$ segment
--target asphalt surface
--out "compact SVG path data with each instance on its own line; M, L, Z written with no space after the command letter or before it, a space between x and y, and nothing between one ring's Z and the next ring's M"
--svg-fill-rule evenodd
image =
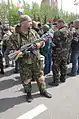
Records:
M25 94L22 86L21 83L19 74L14 74L13 71L14 69L11 67L5 69L5 75L1 75L0 73L0 119L17 119L22 115L27 114L28 110L29 111L31 116L32 116L31 111L40 105L44 105L47 109L41 113L40 114L40 110L44 107L41 106L41 109L35 112L39 114L34 117L30 117L22 118L20 119L79 119L79 78L78 74L76 77L67 77L67 79L65 83L59 83L61 84L57 87L50 87L48 84L48 82L51 82L52 78L52 73L51 73L47 76L46 77L47 90L52 94L52 98L50 99L44 98L46 97L41 97L39 94L38 88L36 82L33 82L32 87L33 102L29 103L26 101L26 94Z

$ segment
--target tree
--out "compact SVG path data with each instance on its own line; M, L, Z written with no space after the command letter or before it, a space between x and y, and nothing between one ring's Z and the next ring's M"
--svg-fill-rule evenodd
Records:
M24 1L26 0L23 0L23 5L24 13L22 14L26 14L32 17L32 19L37 21L39 20L42 24L47 23L49 17L50 18L51 18L55 20L55 21L59 19L60 18L61 18L65 21L68 22L72 21L76 19L76 15L73 13L69 14L69 13L62 10L62 11L57 9L54 4L53 6L52 6L45 4L42 3L40 7L37 3L33 2L32 5L33 6L31 6ZM6 24L4 23L9 23L9 25L15 25L17 23L19 19L18 14L18 10L14 4L13 6L12 0L11 0L11 4L9 1L10 0L8 0L7 4L4 0L1 0L0 5L0 19L2 22L2 23ZM77 18L79 18L79 15L77 15Z
M1 4L0 2L0 19L2 23L5 23L5 19L7 18L8 14L8 5L6 5L6 4L3 0Z
M31 15L31 17L34 18L32 19L37 21L38 19L39 16L40 18L40 8L38 4L34 2L32 2Z
M26 14L30 16L31 14L31 9L29 4L24 4L25 7L23 7L24 9L24 13L22 14Z
M18 23L19 18L18 13L18 9L14 7L12 8L9 9L9 14L8 21L9 19L9 24L13 26L14 25Z

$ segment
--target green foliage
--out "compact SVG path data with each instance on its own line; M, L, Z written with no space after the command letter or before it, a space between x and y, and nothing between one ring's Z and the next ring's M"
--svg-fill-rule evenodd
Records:
M0 21L4 23L5 23L5 19L7 18L8 12L8 4L7 6L5 2L3 3L4 4L0 3Z
M24 13L22 14L26 14L30 16L31 13L30 6L29 4L25 4L25 2L23 7L24 9Z
M55 19L53 18L58 16L58 8L57 10L55 6L50 6L46 4L41 4L40 11L40 16L42 23L46 23L48 20L48 18L52 18Z
M37 21L38 19L39 16L40 18L40 8L38 4L33 2L32 2L31 15L32 19Z
M17 24L19 19L17 11L19 10L16 8L10 8L9 11L9 17L8 15L9 24L13 26L13 25Z

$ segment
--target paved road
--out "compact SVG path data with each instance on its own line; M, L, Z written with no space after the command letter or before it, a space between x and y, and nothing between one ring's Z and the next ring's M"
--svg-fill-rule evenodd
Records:
M11 67L6 69L5 70L5 76L0 75L0 119L33 119L79 119L79 76L67 78L67 79L66 83L62 83L57 87L51 87L47 85L48 91L51 92L52 96L52 99L47 99L43 97L40 96L39 93L37 86L35 82L31 85L33 85L33 90L32 92L34 100L30 104L26 102L25 95L23 92L23 88L20 82L20 79L19 74L13 74L13 68ZM52 75L50 75L46 77L46 81L47 83L51 81L52 77ZM37 109L38 108L37 112L35 109ZM22 115L22 117L20 118L19 117ZM23 116L24 114L25 116L25 118ZM26 116L27 114L28 116L28 117ZM36 117L33 116L36 115ZM44 107L44 111L43 109ZM31 114L31 118L30 116Z

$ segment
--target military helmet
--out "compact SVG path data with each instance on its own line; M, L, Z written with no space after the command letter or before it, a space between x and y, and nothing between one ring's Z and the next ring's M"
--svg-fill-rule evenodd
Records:
M72 22L78 24L79 24L79 19L77 19Z
M46 24L45 25L44 24L42 28L44 32L50 31L49 30L50 27Z
M20 18L19 22L21 23L25 21L32 21L31 17L27 15L21 15Z
M73 24L75 28L79 29L79 19L77 19L73 21Z

